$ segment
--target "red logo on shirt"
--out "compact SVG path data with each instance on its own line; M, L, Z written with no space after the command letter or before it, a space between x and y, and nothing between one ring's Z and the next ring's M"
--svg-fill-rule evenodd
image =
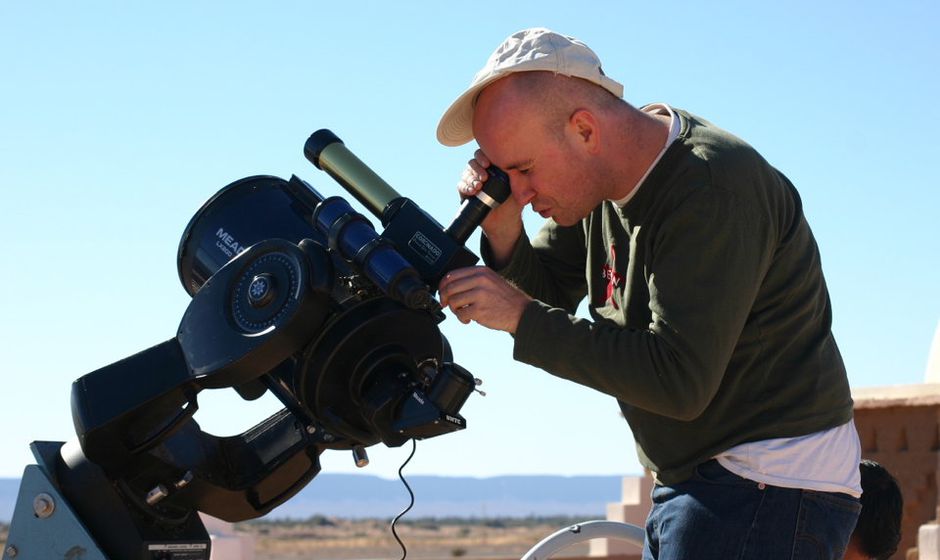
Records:
M604 265L602 269L602 277L608 281L605 303L611 303L615 309L620 309L613 297L615 288L620 286L622 275L615 271L616 261L615 245L611 245L610 250L610 263Z

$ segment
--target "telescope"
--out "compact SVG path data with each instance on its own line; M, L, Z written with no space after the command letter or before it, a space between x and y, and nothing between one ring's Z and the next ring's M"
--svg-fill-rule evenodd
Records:
M319 455L327 450L351 450L357 466L368 464L367 447L380 443L392 447L465 429L466 421L459 412L480 381L455 362L450 346L438 327L445 317L435 295L439 282L450 270L475 264L479 259L463 245L485 216L510 194L508 177L495 166L479 195L464 201L452 223L445 227L382 180L328 130L318 130L307 139L303 153L381 221L381 233L342 196L325 197L299 177L251 176L223 187L197 211L182 234L177 261L180 281L191 298L174 337L78 378L71 387L71 408L76 437L68 442L32 442L36 464L26 466L3 557L162 560L209 560L210 542L197 511L231 522L259 518L295 495L320 472ZM284 408L240 435L219 438L203 431L194 418L201 389L232 388L247 402L271 392Z

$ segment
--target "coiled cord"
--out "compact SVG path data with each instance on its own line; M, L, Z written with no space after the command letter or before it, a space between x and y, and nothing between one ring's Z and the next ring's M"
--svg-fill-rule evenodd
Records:
M405 560L407 556L407 550L405 545L397 533L396 526L397 522L406 514L411 510L415 503L415 496L410 486L404 477L403 470L411 460L415 454L416 448L416 439L412 438L412 449L409 455L398 470L398 474L410 497L410 504L391 521L390 528L393 536L399 545L402 551L402 555L400 560Z

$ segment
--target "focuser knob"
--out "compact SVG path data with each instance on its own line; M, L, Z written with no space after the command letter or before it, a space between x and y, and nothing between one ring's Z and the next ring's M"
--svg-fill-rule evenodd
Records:
M236 323L245 333L258 333L277 325L295 312L300 300L291 294L300 294L300 284L306 271L302 253L298 255L293 251L271 251L256 255L248 253L248 261L237 281L233 284L232 315Z
M248 300L251 306L260 309L275 299L277 291L275 277L268 273L263 273L255 276L251 281L248 288Z

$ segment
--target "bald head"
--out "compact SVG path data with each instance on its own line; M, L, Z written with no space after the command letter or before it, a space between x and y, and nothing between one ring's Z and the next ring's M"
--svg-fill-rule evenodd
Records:
M518 110L521 106L530 111L531 115L539 119L547 132L558 138L562 135L564 127L569 117L577 110L584 109L600 116L620 108L630 107L627 103L603 88L581 79L543 71L517 72L487 87L478 98L478 106L486 100L491 108L495 103Z

